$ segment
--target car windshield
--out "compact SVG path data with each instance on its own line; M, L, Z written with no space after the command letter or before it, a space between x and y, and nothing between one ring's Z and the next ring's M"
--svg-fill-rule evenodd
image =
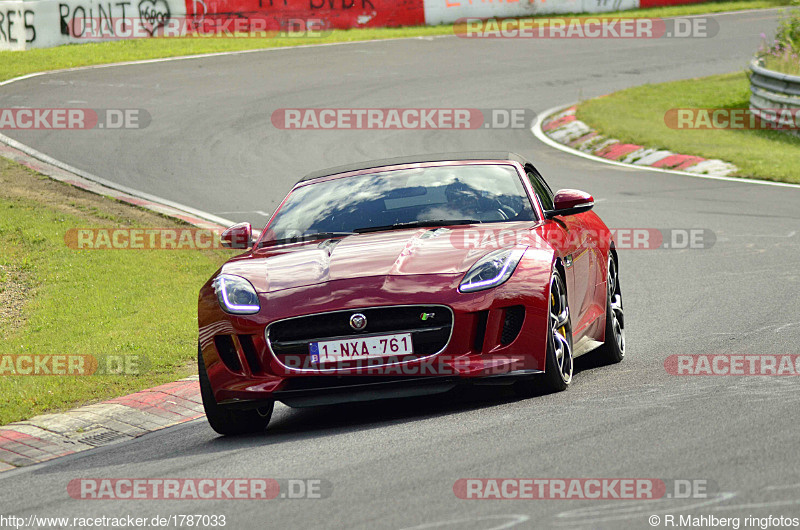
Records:
M291 193L270 224L261 245L265 246L324 237L425 226L440 226L475 223L535 220L535 215L528 197L514 166L497 164L478 164L474 165L441 166L389 171L336 179L303 186Z

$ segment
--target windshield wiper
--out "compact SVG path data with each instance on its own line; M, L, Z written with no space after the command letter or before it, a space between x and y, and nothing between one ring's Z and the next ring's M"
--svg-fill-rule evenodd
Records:
M482 221L471 219L449 220L439 219L441 220L426 220L407 222L381 226L360 228L354 229L354 232L359 234L366 233L401 229L423 227L446 226L470 224L478 224Z
M263 242L258 246L262 248L264 247L281 245L321 239L325 239L337 237L343 237L357 234L354 232L319 232L321 233L308 234L300 236L266 241Z

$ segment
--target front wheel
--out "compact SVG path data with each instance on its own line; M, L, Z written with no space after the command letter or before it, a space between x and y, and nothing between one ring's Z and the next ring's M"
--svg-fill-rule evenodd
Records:
M573 350L571 320L564 280L558 272L554 270L550 282L550 289L548 321L547 348L545 362L545 373L534 378L515 382L515 392L521 397L529 397L542 393L549 393L562 391L566 389L572 381L573 369Z
M208 422L213 430L222 435L235 435L262 432L267 426L273 412L274 402L259 409L247 410L231 410L219 406L213 394L200 348L198 346L198 370L202 401Z
M596 355L599 360L608 364L619 363L624 358L626 341L625 340L624 318L619 276L618 264L613 254L609 253L607 284L605 343L597 350Z
M573 371L573 350L571 320L566 290L563 277L555 270L551 276L550 287L550 296L548 324L548 334L544 384L547 389L553 392L562 391L566 389L572 381Z

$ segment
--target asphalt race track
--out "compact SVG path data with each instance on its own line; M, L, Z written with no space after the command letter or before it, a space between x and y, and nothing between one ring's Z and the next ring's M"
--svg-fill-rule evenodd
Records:
M721 33L709 39L603 40L468 40L451 37L302 48L58 73L16 82L0 89L0 106L143 108L153 117L144 131L16 132L8 135L57 159L106 179L231 219L262 225L293 182L309 171L353 161L428 152L509 149L532 159L554 188L580 188L595 194L597 211L611 227L708 229L717 236L713 248L621 251L621 280L625 299L628 356L619 366L593 367L589 356L577 360L574 384L566 392L521 400L500 389L465 390L449 396L299 410L279 406L264 435L227 439L216 436L203 419L148 435L139 439L0 475L0 512L60 516L226 514L229 528L636 528L650 528L650 515L800 516L800 467L797 460L799 383L794 377L681 377L667 374L663 361L672 354L796 354L800 336L800 189L701 179L610 166L565 154L538 142L527 129L460 131L278 131L269 120L274 109L302 107L524 108L536 111L632 86L744 69L763 33L775 30L776 10L716 16ZM334 487L327 499L255 501L83 501L68 497L66 483L78 477L259 477L324 479ZM717 486L707 499L481 501L456 499L453 482L467 477L647 477L667 479L704 479Z

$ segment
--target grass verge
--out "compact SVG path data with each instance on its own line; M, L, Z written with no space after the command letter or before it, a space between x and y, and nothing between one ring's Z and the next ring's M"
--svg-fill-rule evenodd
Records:
M233 251L70 250L63 238L69 227L171 227L186 226L156 214L59 183L0 157L0 308L0 366L10 373L3 359L11 355L43 355L70 354L91 355L105 360L110 355L137 362L134 373L123 375L63 376L51 375L26 376L0 375L0 425L50 411L56 411L125 394L190 375L196 371L196 301L199 288Z
M22 51L0 51L0 81L35 72L109 63L220 52L304 45L415 37L425 37L454 34L452 25L430 26L336 30L324 37L266 38L163 38L69 45L51 48ZM603 16L650 17L684 16L740 10L778 7L788 5L790 0L729 0L696 4L691 4L609 13Z
M670 129L664 122L666 111L677 108L725 109L745 109L749 107L750 88L747 73L739 72L696 79L657 84L650 84L629 89L582 103L578 106L577 118L603 134L623 142L670 150L679 153L719 159L735 164L739 169L738 176L795 183L800 183L800 138L780 131L752 130L700 130Z
M793 55L785 51L783 55L776 56L764 57L764 66L766 69L791 75L800 76L800 62L796 53Z
M763 43L758 54L763 60L765 68L792 75L800 75L800 0L791 0L792 9L783 10L773 43Z

